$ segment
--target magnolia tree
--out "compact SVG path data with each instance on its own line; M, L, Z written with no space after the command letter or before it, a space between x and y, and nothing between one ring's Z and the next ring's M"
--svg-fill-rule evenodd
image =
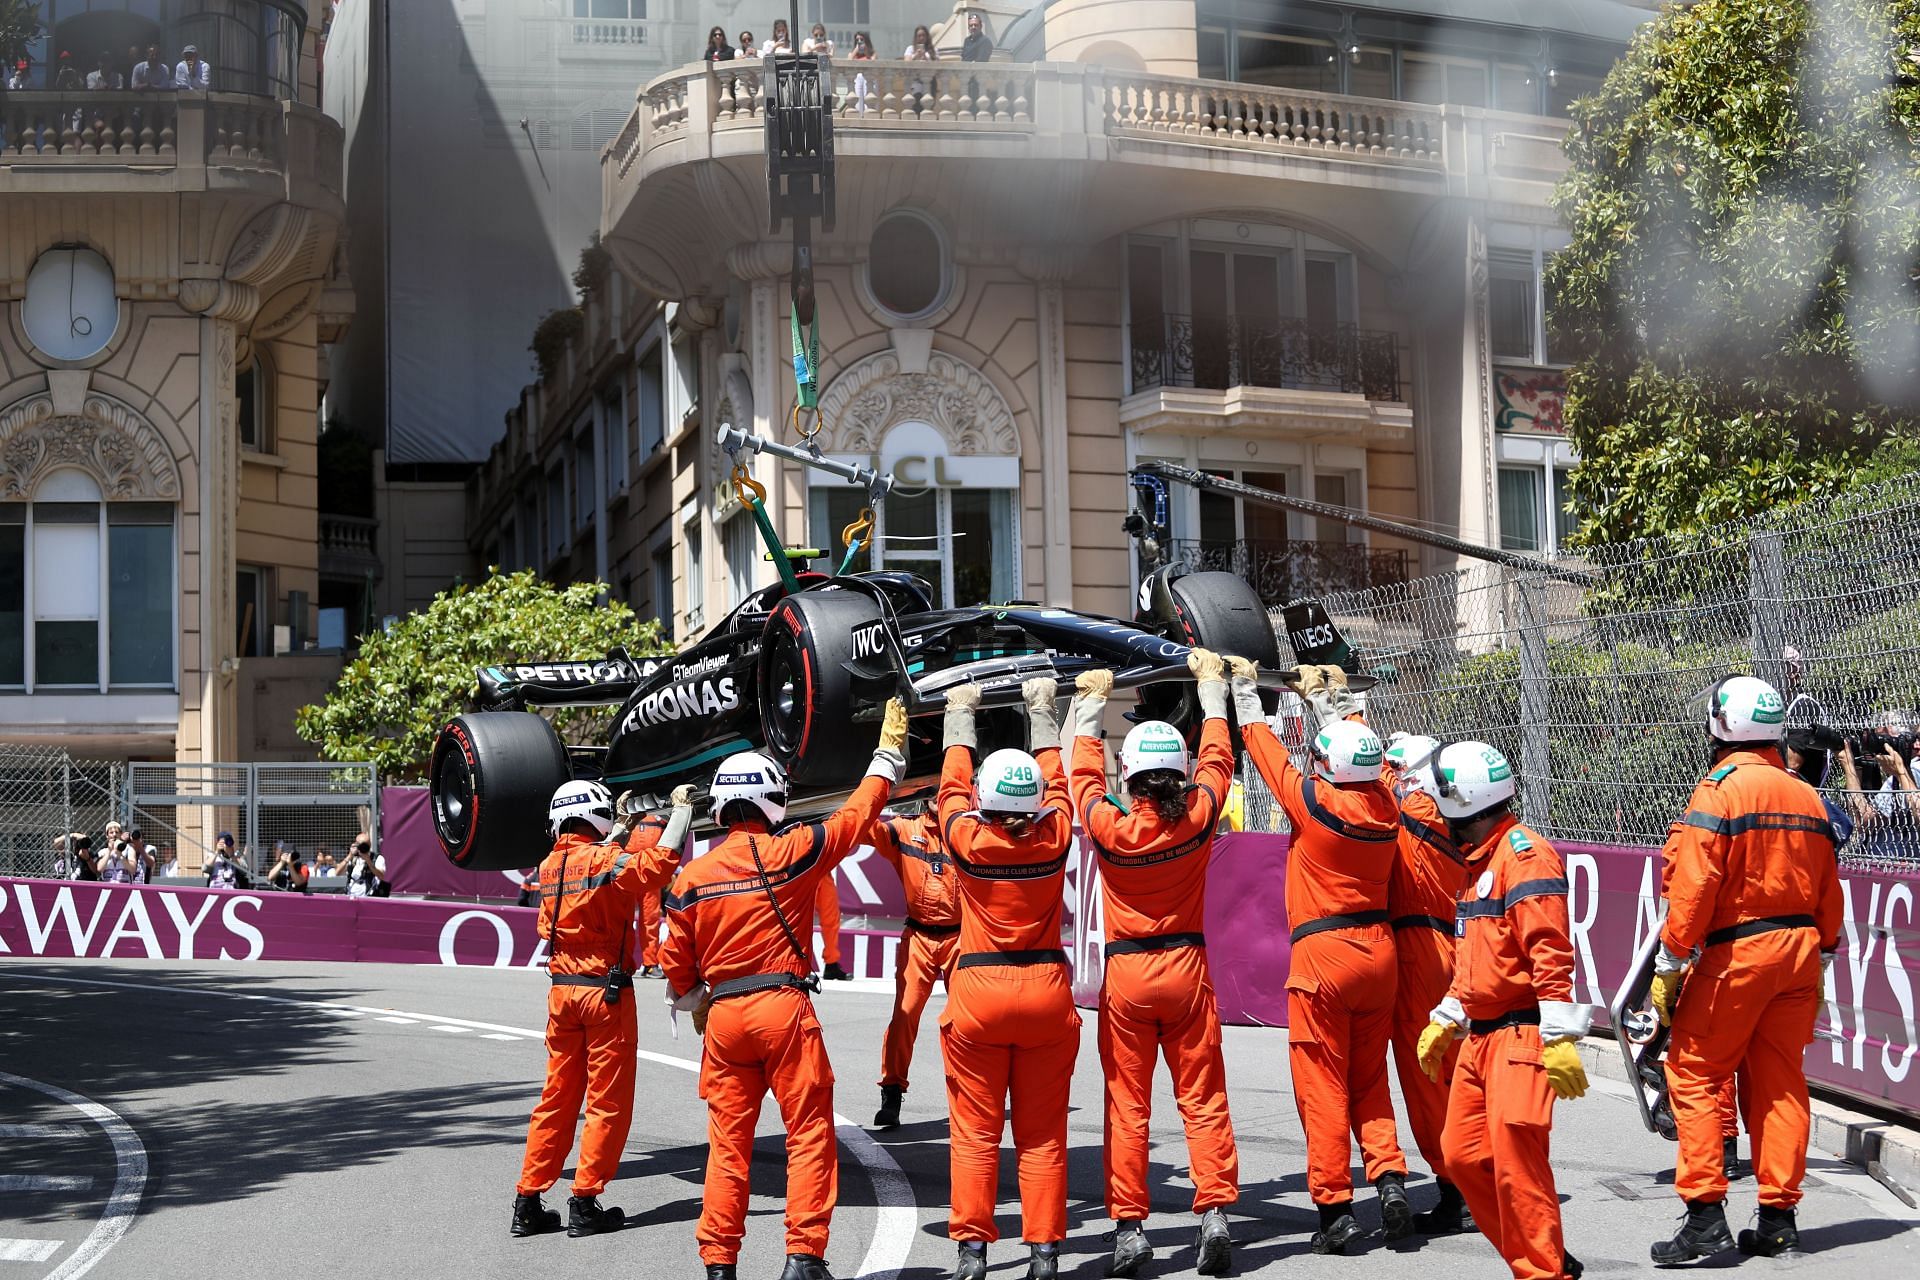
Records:
M15 61L29 55L30 47L42 37L44 30L39 0L0 0L0 58L4 58L6 71L10 71Z
M597 604L604 585L590 582L557 589L528 571L506 574L495 571L483 583L442 592L425 610L408 615L387 630L370 635L323 704L302 708L295 719L298 732L332 761L372 761L387 780L422 781L438 729L468 707L477 692L475 670L484 665L535 659L565 661L601 658L617 645L636 658L672 653L657 620L641 620L623 603ZM575 710L559 713L554 722L565 741L584 744L604 737L612 709Z
M1667 8L1639 34L1598 95L1575 106L1567 175L1554 199L1571 232L1571 246L1552 260L1547 279L1556 338L1581 358L1570 374L1565 423L1582 460L1572 479L1582 542L1595 543L1701 529L1789 501L1823 495L1915 465L1920 392L1920 5L1908 0L1706 0Z

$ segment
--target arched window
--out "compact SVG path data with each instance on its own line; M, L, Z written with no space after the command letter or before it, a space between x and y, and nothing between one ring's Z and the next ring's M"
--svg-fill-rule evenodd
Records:
M27 502L0 503L0 688L53 691L175 688L175 507L172 503L107 502L92 476L66 468L45 475Z

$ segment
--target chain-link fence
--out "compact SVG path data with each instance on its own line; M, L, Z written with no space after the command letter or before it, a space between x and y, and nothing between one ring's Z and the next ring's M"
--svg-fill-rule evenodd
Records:
M1830 500L1781 508L1747 524L1722 527L1696 537L1656 539L1600 548L1556 561L1553 574L1477 563L1457 573L1328 597L1322 602L1357 651L1359 670L1381 677L1368 699L1369 719L1384 735L1395 729L1490 741L1515 761L1525 819L1551 838L1658 846L1708 763L1704 691L1722 675L1745 671L1770 680L1786 695L1792 740L1806 742L1829 803L1853 830L1843 852L1850 862L1920 867L1920 799L1911 782L1920 701L1920 476L1912 476ZM1249 795L1249 827L1266 797Z
M371 764L244 763L199 765L164 762L108 762L77 759L58 749L0 744L0 875L65 877L74 873L62 839L76 832L91 835L95 850L104 848L103 833L109 820L139 831L163 867L177 856L180 871L194 873L206 863L220 834L231 834L243 864L261 876L273 867L276 847L284 841L312 865L322 851L340 859L360 832L379 840L379 782Z

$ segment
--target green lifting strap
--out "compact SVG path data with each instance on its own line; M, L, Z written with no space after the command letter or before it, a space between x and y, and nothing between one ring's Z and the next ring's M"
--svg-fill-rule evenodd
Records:
M757 494L749 499L750 507L763 539L770 551L783 583L791 593L801 590L801 585L789 559L785 553L785 548L765 509L764 504Z
M818 409L819 339L819 323L817 315L808 327L804 339L798 315L795 311L791 316L791 336L798 407L812 412Z

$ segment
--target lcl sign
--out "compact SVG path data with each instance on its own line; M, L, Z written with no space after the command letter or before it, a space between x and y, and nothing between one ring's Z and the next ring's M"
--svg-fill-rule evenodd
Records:
M875 455L833 455L866 466L871 466L891 477L902 492L933 488L1014 488L1019 486L1019 458L1007 456L956 455L949 452L945 436L930 424L906 421L890 429ZM819 473L815 473L816 483L839 483Z

